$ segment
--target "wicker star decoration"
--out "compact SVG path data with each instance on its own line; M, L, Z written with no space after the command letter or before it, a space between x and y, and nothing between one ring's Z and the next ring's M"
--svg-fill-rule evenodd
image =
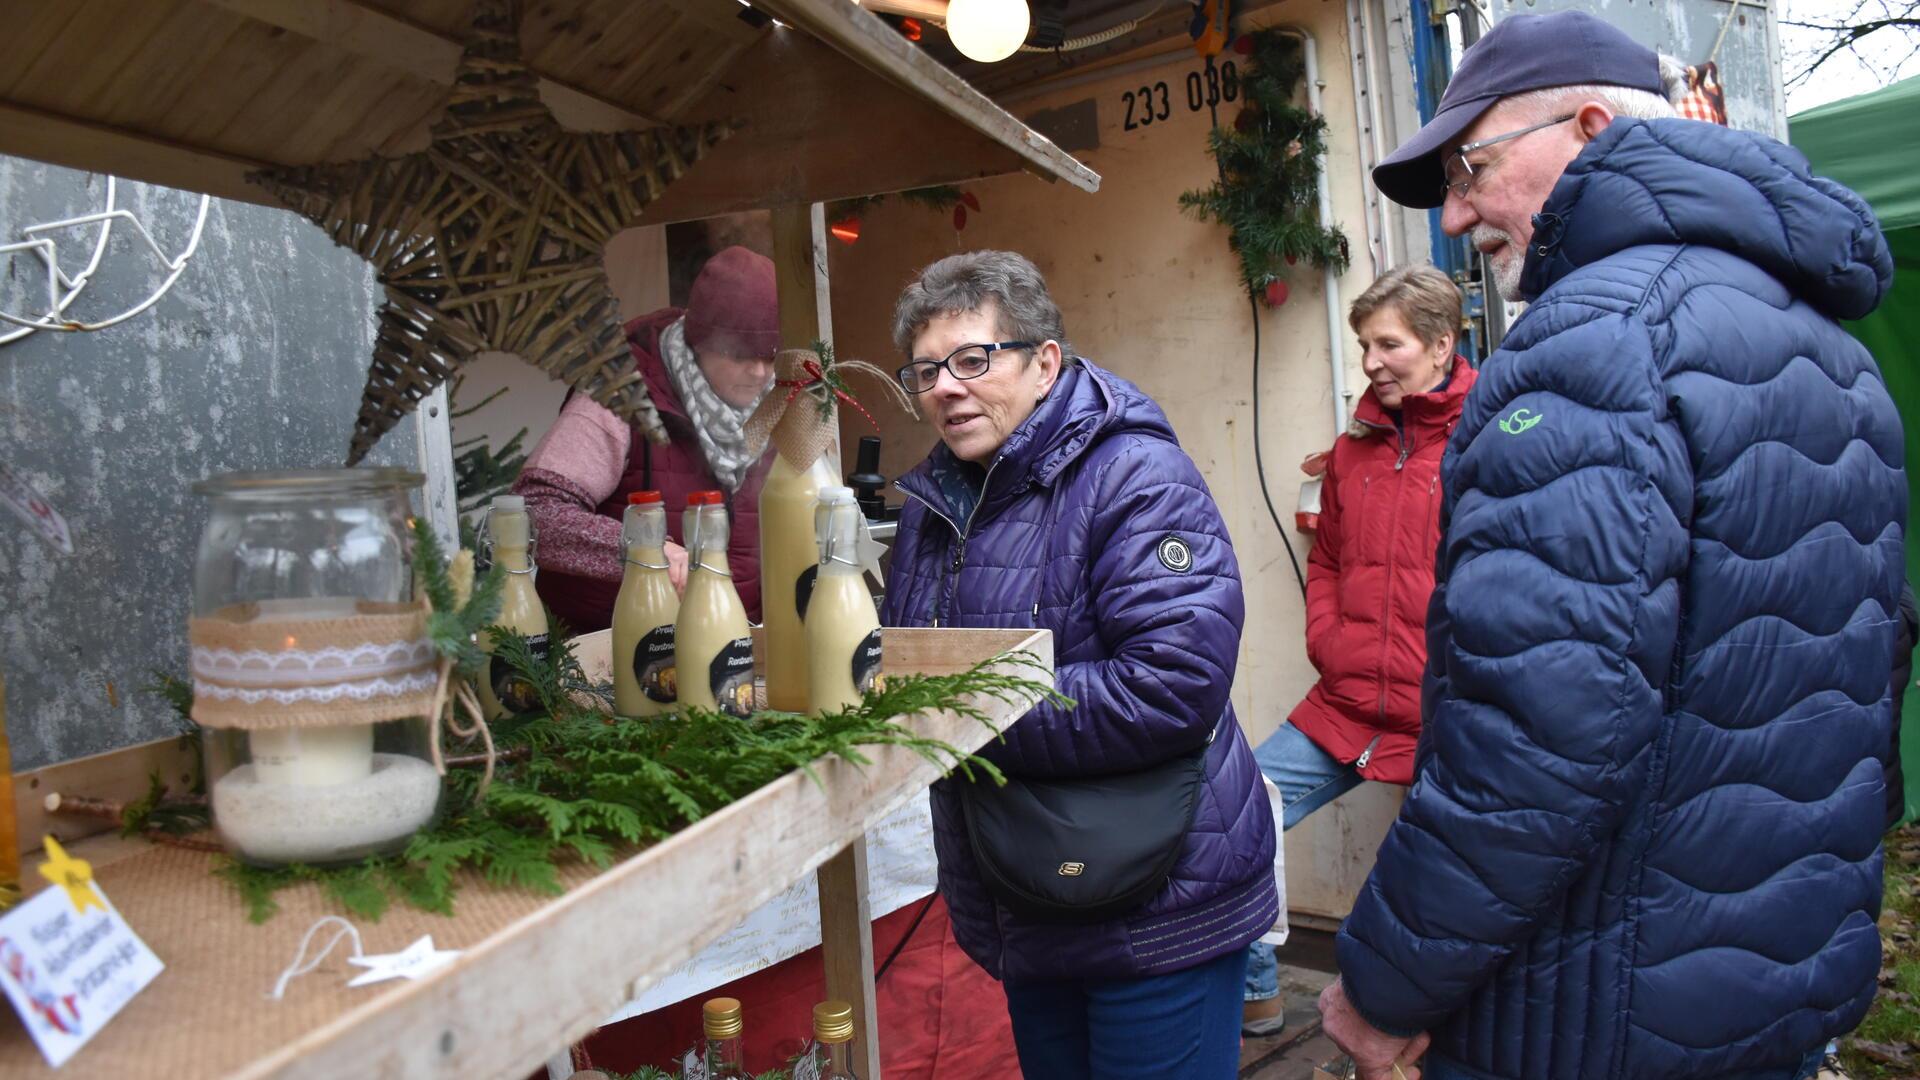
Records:
M627 347L603 265L604 244L733 128L725 123L614 134L564 131L538 97L536 78L520 59L514 0L479 0L448 103L426 150L398 157L262 170L248 177L375 266L386 296L378 311L374 354L346 463L356 464L382 435L470 359L484 351L511 352L638 425L648 438L663 443L664 431Z

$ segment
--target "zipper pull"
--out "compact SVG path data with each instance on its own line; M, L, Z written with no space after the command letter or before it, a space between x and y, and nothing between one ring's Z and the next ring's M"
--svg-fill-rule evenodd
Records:
M959 542L950 568L950 572L956 573L961 570L963 566L964 556L967 540L963 537Z
M1370 761L1375 749L1384 737L1383 735L1376 735L1355 761L1354 766L1356 771L1366 768Z
M1401 442L1401 448L1394 467L1396 471L1401 471L1409 456L1412 448L1409 440L1403 435Z

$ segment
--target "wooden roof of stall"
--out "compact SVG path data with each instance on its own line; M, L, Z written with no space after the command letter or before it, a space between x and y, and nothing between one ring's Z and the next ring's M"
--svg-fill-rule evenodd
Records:
M472 9L466 0L0 0L0 24L8 27L8 62L0 71L0 152L273 206L273 200L244 176L262 166L316 164L419 149L441 112ZM755 8L784 24L754 24L738 0L527 0L521 24L522 53L540 78L541 96L565 126L579 130L620 130L725 118L743 127L647 207L637 224L693 219L731 211L907 189L1023 170L1095 191L1100 178L850 0L755 0Z

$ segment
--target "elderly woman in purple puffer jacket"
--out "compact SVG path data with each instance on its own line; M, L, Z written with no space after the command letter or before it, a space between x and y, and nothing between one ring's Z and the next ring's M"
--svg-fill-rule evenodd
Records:
M904 292L894 316L894 341L908 358L900 377L941 439L925 462L897 481L909 499L899 527L882 621L890 626L1043 627L1054 632L1058 687L1077 707L1037 706L982 753L1018 781L1137 775L1182 758L1199 761L1192 816L1164 882L1136 907L1090 920L1041 920L1013 909L982 875L957 778L936 784L932 796L940 885L960 947L1004 984L1023 1073L1044 1080L1231 1077L1236 1073L1245 948L1276 922L1275 830L1260 773L1229 704L1244 613L1237 562L1217 505L1160 408L1134 385L1069 353L1059 311L1035 265L1016 253L981 251L952 256L928 266Z

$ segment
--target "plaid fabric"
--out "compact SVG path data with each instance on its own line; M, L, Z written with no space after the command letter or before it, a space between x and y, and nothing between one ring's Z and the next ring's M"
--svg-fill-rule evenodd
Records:
M1677 114L1683 118L1715 123L1725 127L1728 123L1723 92L1719 83L1716 62L1709 61L1687 69L1688 92L1676 105Z

